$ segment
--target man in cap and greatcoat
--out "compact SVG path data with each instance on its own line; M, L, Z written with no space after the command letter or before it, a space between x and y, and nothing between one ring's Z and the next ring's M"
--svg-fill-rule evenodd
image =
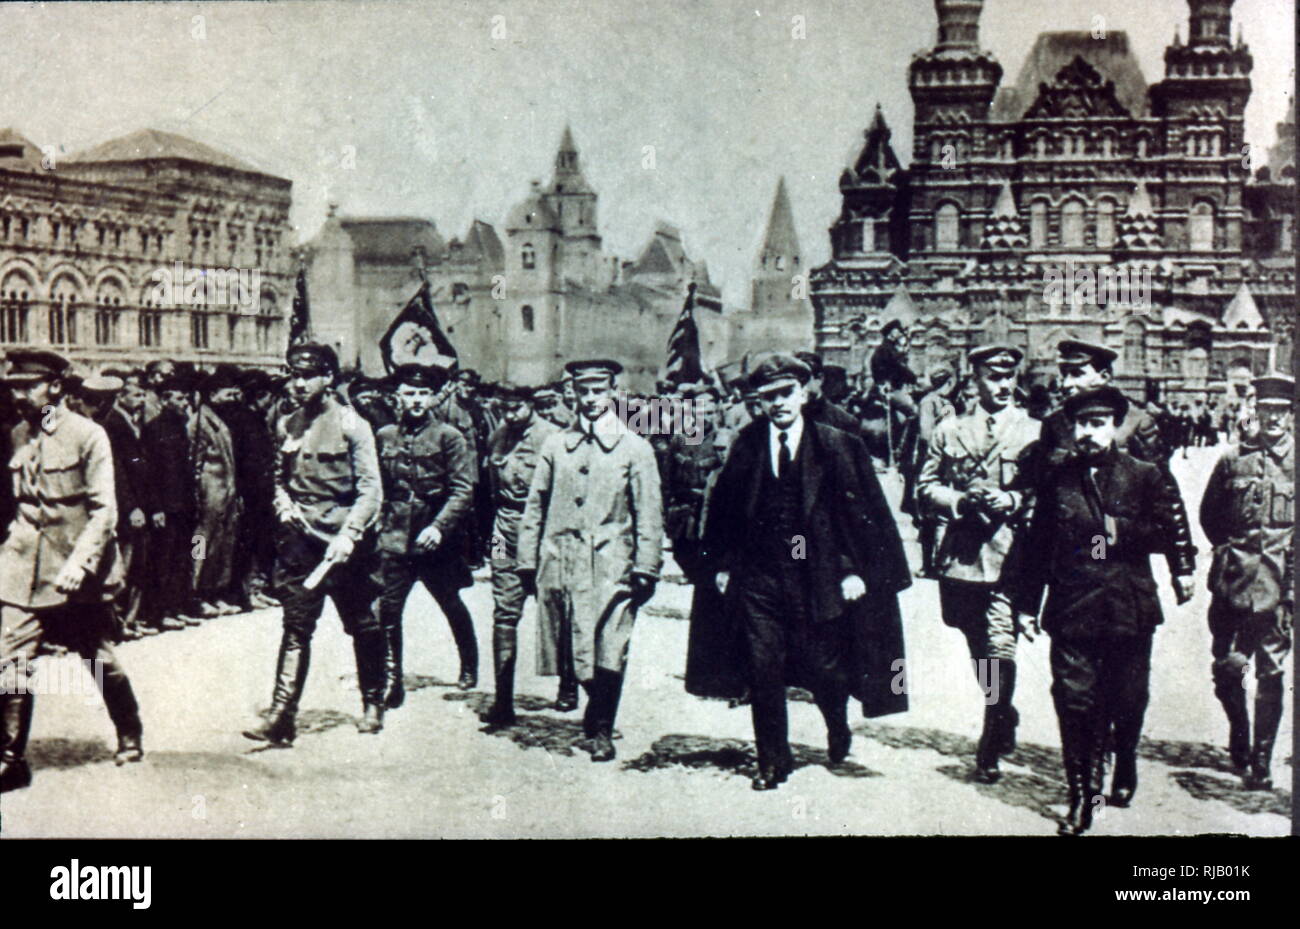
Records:
M1209 613L1215 692L1229 720L1229 754L1251 790L1272 789L1271 758L1284 707L1284 667L1292 646L1294 541L1295 443L1293 431L1294 379L1279 373L1254 379L1258 431L1225 451L1213 469L1200 504L1200 522L1215 551L1208 578L1212 597ZM1253 745L1245 676L1253 662L1256 684Z
M1059 719L1063 758L1069 790L1069 809L1059 833L1076 836L1091 827L1095 804L1103 799L1107 732L1113 725L1116 763L1109 804L1128 807L1137 788L1137 749L1149 696L1150 658L1154 633L1163 618L1150 563L1151 554L1166 554L1175 543L1177 490L1158 467L1121 451L1115 439L1130 404L1116 387L1106 385L1072 394L1063 409L1073 423L1075 454L1052 468L1038 488L1035 508L1013 585L1012 602L1020 629L1032 640L1041 627L1051 638L1052 695Z
M850 696L860 699L869 717L906 710L906 690L895 687L904 655L897 594L912 583L898 530L860 438L803 416L809 369L794 356L776 352L758 364L748 380L764 416L739 432L709 500L702 555L740 628L742 672L749 687L758 761L753 790L771 790L783 783L794 768L788 737L786 686L811 689L827 726L829 763L843 763L852 748L846 709ZM735 659L724 652L713 657L721 664Z
M296 715L309 664L311 639L328 595L333 600L343 626L353 640L364 715L357 728L362 734L381 731L385 698L384 638L377 607L380 584L373 529L382 503L382 484L373 433L363 418L338 400L331 387L339 374L337 356L329 346L305 342L289 348L286 359L296 409L277 425L274 509L279 520L273 590L283 607L283 629L271 706L263 723L243 732L250 739L286 744L294 740Z
M194 408L189 426L196 485L196 536L201 540L200 557L195 557L193 565L193 585L198 615L207 618L239 612L240 606L225 599L234 586L242 507L235 443L230 428L218 413L215 402L229 383L225 372L215 372L202 378L200 384L200 403Z
M993 344L974 348L968 357L978 391L978 401L969 412L945 420L935 427L917 485L918 503L938 521L940 535L935 560L943 621L965 635L974 672L984 691L984 720L975 760L975 779L988 784L999 779L999 756L1014 751L1018 714L1013 703L1017 677L1016 652L1017 631L1007 590L1008 556L1027 519L1031 496L1017 488L1018 462L1025 449L1039 437L1040 424L1013 402L1017 371L1024 353L1011 345Z
M557 427L534 411L535 393L526 387L503 387L504 419L491 436L488 445L488 458L495 511L491 548L493 613L494 701L481 720L496 729L516 723L513 700L517 647L517 630L527 595L518 571L519 558L518 549L519 529L543 443L557 432ZM570 663L561 669L561 698L568 692L576 702L577 683Z
M13 434L13 455L8 464L17 507L0 552L0 747L0 792L26 787L32 778L25 757L34 704L30 686L31 665L46 646L64 646L78 654L97 682L118 736L117 763L136 762L142 759L142 728L133 688L110 643L113 630L112 601L123 583L123 567L114 537L117 516L112 449L103 427L67 408L62 380L70 365L64 357L43 349L10 350L4 384L12 390L21 419Z
M470 443L459 430L431 415L432 399L446 381L445 369L414 364L399 365L391 377L399 409L397 423L379 428L377 440L384 495L379 542L383 584L379 611L385 635L387 687L385 703L389 709L399 707L404 699L402 672L402 622L405 603L416 580L422 583L445 615L457 647L460 667L458 685L464 691L477 685L478 649L472 619L459 591L473 584L462 539L468 528L475 475Z
M519 530L517 569L526 592L536 591L539 604L539 674L557 675L570 655L589 700L584 718L585 745L596 763L614 759L613 730L636 612L653 595L662 562L662 507L658 468L649 442L629 430L617 417L613 408L616 375L623 369L616 361L593 360L566 364L574 390L578 416L572 426L544 441Z

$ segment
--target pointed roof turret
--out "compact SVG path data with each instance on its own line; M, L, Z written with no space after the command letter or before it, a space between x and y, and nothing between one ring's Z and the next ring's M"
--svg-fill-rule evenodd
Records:
M1247 284L1243 281L1236 293L1225 309L1222 321L1223 327L1229 329L1246 329L1255 330L1267 327L1265 321L1259 309Z
M760 256L760 266L766 266L768 257L783 256L799 256L799 246L793 220L792 209L783 175L779 180L769 216L763 245Z
M1124 215L1120 217L1118 225L1119 241L1122 247L1131 251L1146 251L1158 249L1161 245L1161 236L1145 179L1138 179Z
M877 103L871 125L864 132L865 143L852 169L863 181L878 183L887 183L891 175L901 167L900 163L890 144L891 131L884 118L881 106Z
M548 194L589 194L594 193L582 173L579 162L579 156L570 127L566 123L559 147L556 154L554 164L555 174Z
M994 207L993 215L994 219L1018 219L1019 215L1016 206L1013 192L1009 180L1004 180Z
M1004 180L996 201L990 221L986 223L981 248L996 250L1008 250L1025 247L1027 240L1016 205L1013 191L1009 180Z

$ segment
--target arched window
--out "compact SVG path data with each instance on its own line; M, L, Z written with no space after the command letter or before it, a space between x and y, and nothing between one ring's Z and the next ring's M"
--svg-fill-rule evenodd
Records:
M1148 145L1148 139L1144 136L1137 139L1137 156L1139 159L1143 159L1147 157Z
M1042 200L1035 200L1030 207L1030 243L1033 248L1046 248L1048 237L1048 226L1047 203Z
M1082 202L1076 199L1068 200L1063 206L1061 213L1061 242L1064 247L1082 247L1084 243L1084 207Z
M29 308L33 285L24 275L12 271L0 285L0 342L17 343L25 343L29 341L28 319Z
M74 281L67 277L61 277L52 288L48 320L49 324L49 338L52 345L69 345L77 343L77 289Z
M1112 248L1115 243L1115 202L1108 199L1103 199L1098 202L1097 209L1096 244L1098 248Z
M1188 237L1190 250L1197 251L1209 251L1213 249L1214 237L1214 208L1209 202L1200 201L1193 206L1190 216Z
M532 333L535 329L535 325L534 308L530 305L525 305L521 307L521 324L524 331Z
M945 203L936 211L935 224L935 246L938 251L953 250L959 247L959 236L960 224L958 207L951 203Z
M521 253L521 264L524 269L534 269L536 266L536 254L534 248L531 243L526 243L522 246Z
M96 299L95 322L95 345L119 345L119 321L123 301L121 288L116 281L108 280L100 284Z
M1045 157L1047 153L1047 141L1045 137L1040 135L1035 140L1035 155L1038 157Z

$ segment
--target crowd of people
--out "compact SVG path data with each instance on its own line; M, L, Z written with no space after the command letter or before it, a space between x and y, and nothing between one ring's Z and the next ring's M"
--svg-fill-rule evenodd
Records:
M489 730L516 725L517 632L528 597L536 598L538 673L558 677L555 710L574 712L586 692L583 747L596 762L614 759L613 731L636 613L654 594L667 548L693 591L685 680L688 693L750 707L757 749L754 790L776 789L792 771L785 688L809 689L826 723L828 763L841 764L851 751L850 698L870 717L907 711L905 647L898 595L918 577L937 581L942 621L963 633L985 701L972 776L986 783L1000 778L999 759L1016 750L1017 642L1047 633L1069 801L1063 834L1087 831L1099 796L1126 807L1137 790L1136 755L1147 701L1152 636L1163 618L1149 557L1167 558L1177 602L1191 600L1195 556L1187 507L1168 464L1174 449L1204 439L1215 412L1132 402L1112 384L1113 349L1073 338L1060 342L1053 383L1025 386L1020 349L995 342L969 352L965 378L944 366L917 378L906 364L906 331L892 324L863 381L809 353L766 353L728 374L660 385L652 398L619 393L620 363L602 358L568 363L559 382L541 387L484 383L471 369L404 364L382 379L343 375L333 349L313 342L290 346L282 373L222 366L207 372L166 361L79 376L65 357L43 350L9 352L5 377L3 523L0 656L5 675L0 785L7 791L31 782L24 755L33 701L22 685L30 660L61 647L103 667L103 695L118 733L118 764L144 757L137 703L111 643L185 628L248 609L280 607L284 626L268 711L244 736L291 746L314 633L328 597L354 643L364 734L404 704L402 626L411 587L422 583L449 624L458 653L460 689L479 687L476 621L460 597L478 567L491 569L493 701L481 716ZM1290 643L1294 475L1290 377L1256 378L1251 415L1215 468L1198 515L1214 550L1210 573L1214 682L1229 723L1229 750L1248 787L1266 790L1282 703L1282 668ZM903 472L903 509L918 527L922 563L912 569L877 474L891 466ZM1243 681L1251 664L1258 679L1253 731Z

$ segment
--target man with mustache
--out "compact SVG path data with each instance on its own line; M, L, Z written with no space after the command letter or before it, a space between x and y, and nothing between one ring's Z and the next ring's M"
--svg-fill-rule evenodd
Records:
M37 349L10 351L4 384L12 390L20 420L14 431L14 453L9 465L17 507L0 554L0 739L0 792L26 787L32 779L25 757L34 703L29 686L29 669L44 646L64 646L77 653L96 679L118 736L117 764L142 760L142 729L133 688L110 643L113 627L112 600L122 587L124 569L114 537L117 518L112 450L104 428L67 408L63 385L70 363L55 352Z
M1077 836L1091 827L1095 807L1103 802L1107 729L1114 725L1117 761L1109 804L1128 807L1137 786L1136 752L1148 699L1152 639L1163 617L1150 562L1151 554L1166 554L1176 542L1175 511L1180 504L1176 488L1157 467L1120 450L1116 439L1130 405L1118 388L1106 385L1072 394L1063 407L1072 424L1075 454L1052 468L1041 484L1011 596L1019 627L1030 641L1040 632L1039 613L1042 600L1041 627L1051 638L1052 693L1059 720L1063 758L1069 790L1069 811L1058 832Z
M977 679L984 690L984 722L975 757L975 780L990 784L999 779L999 757L1014 751L1018 714L1012 702L1017 680L1016 651L1017 633L1007 592L1008 556L1023 530L1031 499L1017 487L1019 456L1039 437L1040 424L1012 402L1022 352L1013 346L994 344L973 349L968 356L979 398L971 410L936 425L916 487L919 504L939 522L940 539L935 556L943 621L964 633Z
M1258 431L1224 453L1211 474L1200 507L1200 522L1215 551L1208 582L1213 598L1209 610L1215 691L1230 722L1229 750L1234 766L1245 774L1245 785L1252 790L1272 790L1271 758L1284 706L1284 671L1292 643L1294 539L1294 441L1292 417L1296 381L1287 375L1273 374L1253 380ZM1257 681L1253 744L1244 675L1252 662Z
M339 371L335 350L325 344L305 343L288 348L289 389L296 407L277 424L274 508L279 522L273 592L283 605L283 630L271 706L263 723L242 733L249 739L290 745L296 734L296 716L309 665L311 639L328 595L333 600L345 630L352 637L364 714L357 731L370 734L381 731L385 699L384 638L377 607L380 583L373 529L382 504L382 485L373 432L362 417L338 399L332 388Z

